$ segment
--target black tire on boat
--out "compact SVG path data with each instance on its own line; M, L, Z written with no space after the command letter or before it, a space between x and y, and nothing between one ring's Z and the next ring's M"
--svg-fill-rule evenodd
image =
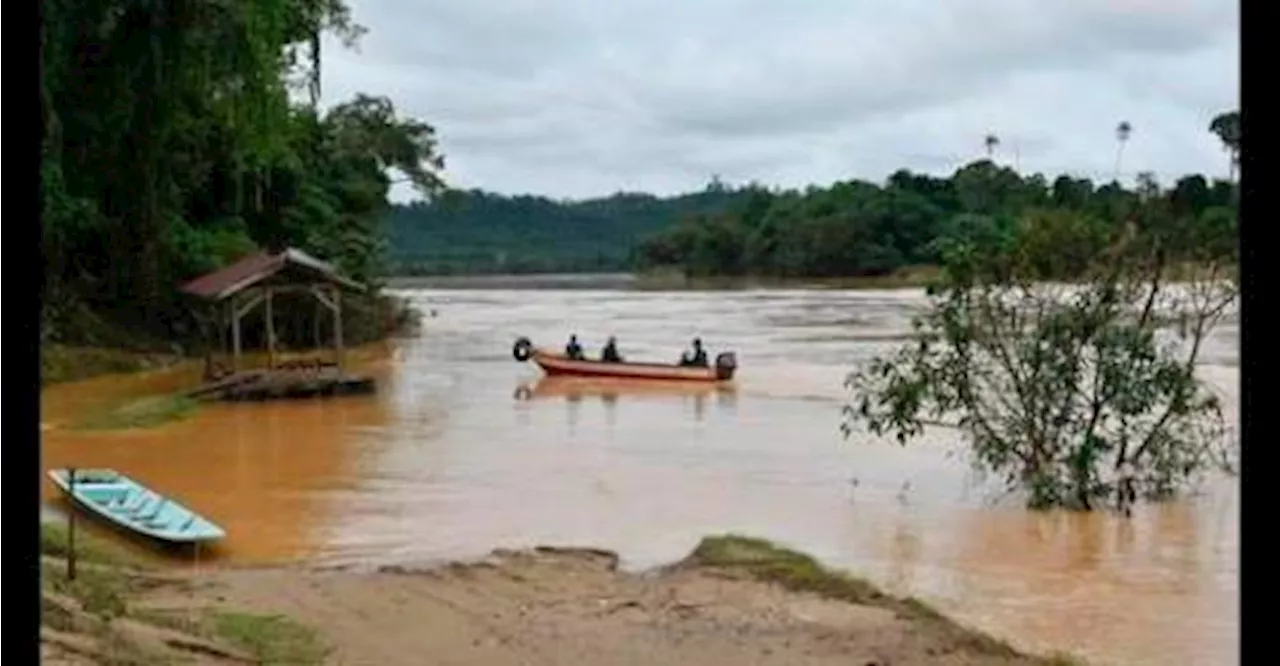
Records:
M524 362L533 356L533 346L531 341L526 337L520 337L514 344L512 352L514 358L519 362Z

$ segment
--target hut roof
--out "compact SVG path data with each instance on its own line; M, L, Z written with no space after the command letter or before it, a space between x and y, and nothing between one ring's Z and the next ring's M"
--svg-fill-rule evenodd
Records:
M282 251L274 253L263 251L248 256L230 265L192 280L181 287L181 291L202 298L212 300L222 300L279 275L288 283L297 284L324 282L355 291L364 291L364 286L340 274L335 266L294 248L288 248Z

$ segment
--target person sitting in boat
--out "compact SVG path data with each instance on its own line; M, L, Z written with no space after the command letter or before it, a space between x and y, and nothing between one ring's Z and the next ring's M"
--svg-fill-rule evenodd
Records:
M602 350L601 355L601 361L611 363L622 363L623 359L619 354L616 343L616 337L610 336Z
M577 339L576 334L571 334L570 338L565 348L565 356L574 360L584 360L584 354L582 348Z
M703 367L709 367L708 358L706 352L703 347L700 338L695 338L692 342L692 350L688 353L682 355L680 365L684 366Z

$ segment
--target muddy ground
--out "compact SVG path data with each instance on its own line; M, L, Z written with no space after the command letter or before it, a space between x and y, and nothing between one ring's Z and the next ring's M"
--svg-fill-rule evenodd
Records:
M82 571L74 585L64 580L61 560L47 559L42 644L46 664L276 663L291 664L490 666L651 665L673 666L987 664L1067 664L1069 659L1026 656L991 638L963 629L920 603L886 596L866 583L826 570L809 558L752 538L720 537L706 539L688 558L674 565L646 573L620 572L616 554L597 550L544 548L527 551L497 551L482 561L421 568L393 568L370 571L301 568L225 569L191 573L160 573L100 564Z

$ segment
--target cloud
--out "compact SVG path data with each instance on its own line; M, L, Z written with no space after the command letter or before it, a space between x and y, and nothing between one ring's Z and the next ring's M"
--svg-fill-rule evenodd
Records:
M631 189L667 193L699 188L715 173L727 181L799 186L855 177L878 181L900 167L943 174L982 154L982 138L990 131L1003 139L997 157L1027 170L1110 177L1116 166L1115 126L1122 118L1135 126L1121 165L1126 174L1148 169L1169 180L1190 171L1225 174L1227 158L1206 126L1215 113L1236 106L1239 94L1239 11L1230 0L866 0L862 2L787 2L783 0L468 0L351 0L356 20L370 28L358 52L326 47L324 98L337 102L359 92L388 95L401 111L436 125L449 166L448 181L455 186L580 198Z

